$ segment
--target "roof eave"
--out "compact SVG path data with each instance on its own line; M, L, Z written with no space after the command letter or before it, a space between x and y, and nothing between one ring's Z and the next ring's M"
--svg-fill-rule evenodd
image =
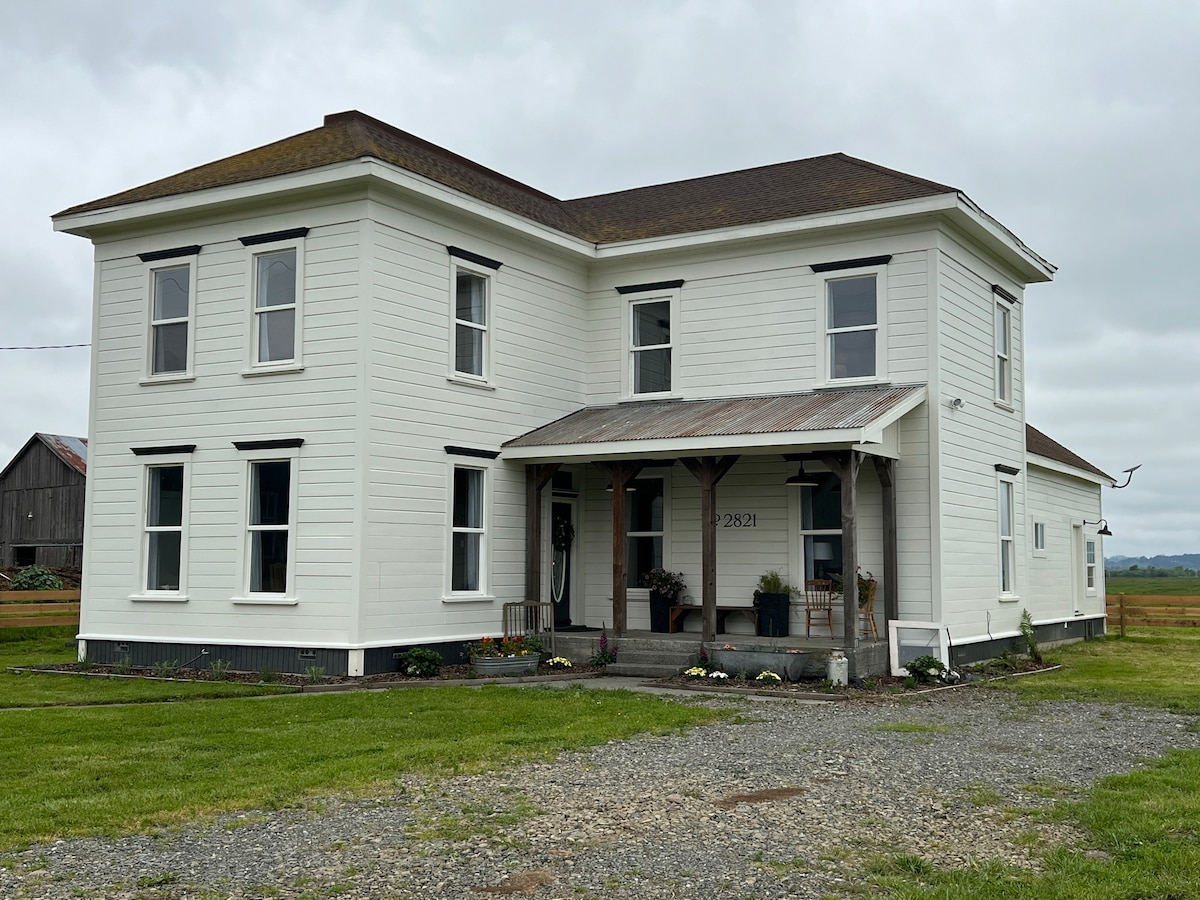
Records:
M1103 475L1042 456L1032 452L1026 452L1027 464L1050 471L1078 478L1100 486L1114 488L1117 482L1109 476Z

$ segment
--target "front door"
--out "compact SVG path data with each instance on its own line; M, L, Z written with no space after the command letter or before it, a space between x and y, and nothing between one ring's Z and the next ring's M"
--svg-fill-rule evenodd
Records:
M574 516L574 504L568 501L554 500L551 505L551 554L550 593L554 610L555 629L571 626L570 607L575 535L573 522Z

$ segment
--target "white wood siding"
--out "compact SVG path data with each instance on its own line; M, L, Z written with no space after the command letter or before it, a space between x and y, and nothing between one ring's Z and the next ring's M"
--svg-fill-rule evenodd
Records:
M1084 519L1095 523L1101 516L1101 489L1097 484L1029 464L1027 478L1028 498L1026 522L1026 540L1020 551L1028 567L1028 607L1034 620L1039 622L1068 620L1080 615L1098 615L1104 613L1105 595L1103 578L1102 537L1095 535L1096 525L1076 528ZM1088 538L1097 541L1097 588L1092 594L1085 591L1082 542ZM1045 523L1046 547L1043 553L1035 553L1033 547L1033 525L1036 521Z

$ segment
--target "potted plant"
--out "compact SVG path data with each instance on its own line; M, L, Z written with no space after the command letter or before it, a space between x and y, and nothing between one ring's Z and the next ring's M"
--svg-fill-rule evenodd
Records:
M466 649L473 668L477 674L490 676L532 673L536 671L543 649L540 639L535 636L519 636L497 639L489 637L483 637L477 642L467 645Z
M871 572L867 571L864 575L860 565L857 572L857 603L860 610L866 609L872 602L878 585Z
M758 635L769 637L787 637L790 632L790 600L800 592L796 588L784 582L778 570L770 570L760 576L758 589L754 591L753 600L754 605L758 610Z
M650 617L651 631L665 633L669 631L670 623L670 609L681 602L688 588L681 573L671 572L660 567L649 570L643 578L643 587L650 589Z

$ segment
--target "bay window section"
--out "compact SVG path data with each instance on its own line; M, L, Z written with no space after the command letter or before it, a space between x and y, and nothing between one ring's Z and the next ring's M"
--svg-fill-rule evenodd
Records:
M664 479L660 477L637 478L630 483L633 490L628 492L625 499L627 546L627 588L645 588L646 576L651 569L663 566L663 543L665 524Z
M483 566L486 536L484 504L485 494L485 471L477 468L455 467L453 471L452 523L451 546L451 593L482 593L484 584Z
M145 588L146 592L177 592L181 591L184 511L184 465L165 465L147 467L147 499L144 547L144 557L146 561Z
M829 379L874 378L877 374L877 347L879 327L877 296L877 279L874 275L827 280L826 285L826 319L828 366Z
M256 343L256 359L259 364L290 362L296 358L297 286L297 250L290 248L255 256L255 301L254 312Z
M672 390L672 365L671 302L668 298L631 303L631 340L632 394L666 393Z
M250 494L248 528L249 556L249 593L287 594L290 586L289 550L292 522L291 483L292 465L290 460L269 460L250 462Z

